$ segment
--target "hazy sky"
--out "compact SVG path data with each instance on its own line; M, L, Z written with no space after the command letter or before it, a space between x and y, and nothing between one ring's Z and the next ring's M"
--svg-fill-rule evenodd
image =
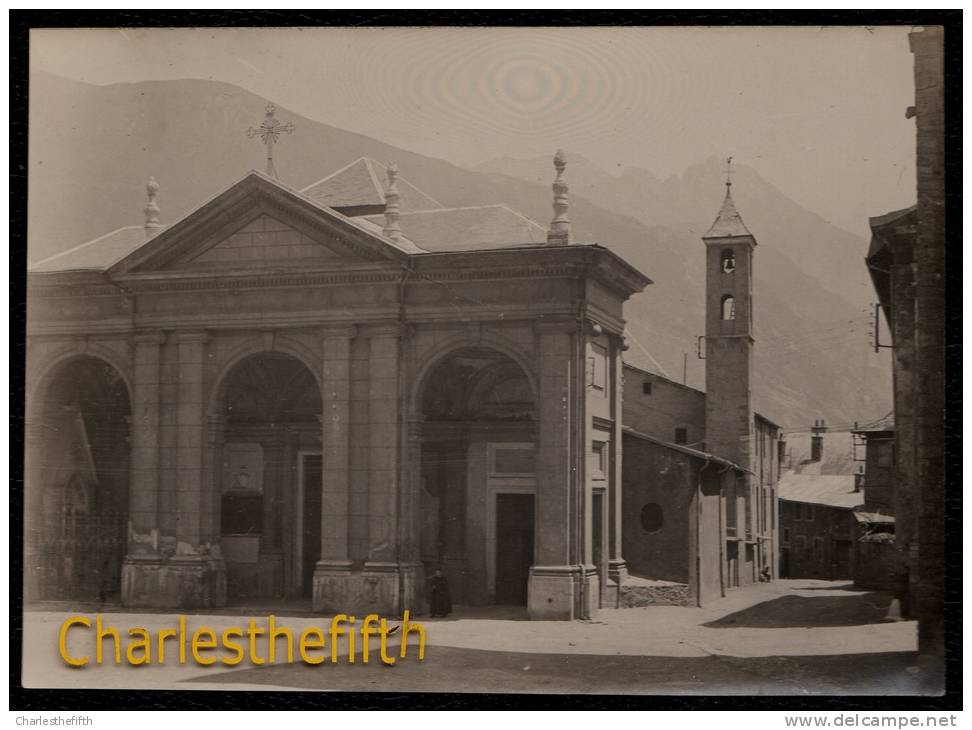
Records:
M867 235L867 218L914 203L914 122L903 115L913 100L912 57L908 49L907 28L773 28L419 29L260 29L42 30L31 33L31 59L35 68L96 84L153 79L202 78L231 82L312 119L371 136L413 151L469 166L498 156L531 157L550 154L559 147L581 154L611 171L627 165L647 168L660 177L675 174L713 154L750 165L798 202L848 230Z

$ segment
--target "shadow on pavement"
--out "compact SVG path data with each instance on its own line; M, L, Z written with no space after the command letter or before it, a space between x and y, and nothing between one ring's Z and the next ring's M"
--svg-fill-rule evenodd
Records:
M851 626L884 623L892 597L888 594L875 592L854 595L824 596L785 596L755 605L702 625L711 628L779 628Z
M374 655L368 664L276 665L198 677L185 683L187 687L193 683L245 684L333 691L379 691L655 694L906 695L935 694L941 682L918 669L916 652L898 652L838 655L776 656L746 658L717 655L698 657L634 656L578 654L545 654L490 651L428 646L424 662L413 655L393 666L383 666Z

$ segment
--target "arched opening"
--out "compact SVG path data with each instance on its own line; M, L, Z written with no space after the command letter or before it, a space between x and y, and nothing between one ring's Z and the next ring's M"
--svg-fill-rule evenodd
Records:
M471 605L499 604L526 605L529 570L535 559L535 489L536 401L527 373L509 356L488 347L465 347L442 358L426 376L419 402L422 420L421 482L422 515L421 558L428 576L440 567L448 580L454 601Z
M728 294L723 296L721 302L721 319L725 321L734 320L736 315L735 308L735 301L733 295Z
M734 272L736 268L735 252L731 249L724 249L721 254L721 267L723 273L730 274Z
M277 352L265 352L246 357L229 370L222 384L216 412L223 424L221 438L215 439L219 457L213 461L218 466L214 481L219 491L215 510L222 553L226 564L228 601L237 602L257 598L310 596L313 568L321 553L321 395L314 374L297 358Z
M97 357L84 355L72 358L58 365L38 393L38 403L31 403L25 492L27 524L25 545L28 599L117 602L121 586L121 567L126 549L130 471L130 435L131 403L128 388L120 373L111 365Z

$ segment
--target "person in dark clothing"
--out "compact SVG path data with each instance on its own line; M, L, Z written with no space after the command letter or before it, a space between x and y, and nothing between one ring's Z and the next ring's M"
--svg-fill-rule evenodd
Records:
M438 567L430 580L430 613L431 617L447 617L452 610L452 605L450 591L447 579Z

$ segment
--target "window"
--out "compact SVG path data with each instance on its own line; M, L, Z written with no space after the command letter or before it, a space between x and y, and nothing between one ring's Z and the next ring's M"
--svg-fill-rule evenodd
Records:
M790 528L783 528L782 535L782 544L787 547L790 543L790 536L791 532Z
M648 533L653 533L658 531L663 527L664 521L664 517L662 507L656 503L648 503L643 506L640 513L640 520L643 530Z
M592 355L588 359L589 375L591 387L598 390L605 390L607 386L607 352L605 348L599 345L593 344L591 348Z
M642 385L643 395L651 395L652 391L652 385L651 381L644 381Z
M606 447L606 443L602 441L594 441L592 448L593 457L592 464L592 478L596 480L602 480L606 479L608 468L607 459L608 461L608 451Z
M683 427L675 428L674 439L674 443L683 445L688 443L687 429Z
M799 559L804 559L806 556L806 537L802 535L797 535L794 539L794 547L795 557Z
M736 535L737 513L736 486L734 480L727 489L726 500L726 521L727 535L732 536Z
M814 506L811 504L804 504L804 520L810 522L814 521L815 516L814 511Z
M726 321L735 319L735 304L734 297L728 294L722 297L721 312L721 319Z
M731 249L727 249L722 252L721 259L721 264L722 272L729 275L735 271L736 265L734 252Z

